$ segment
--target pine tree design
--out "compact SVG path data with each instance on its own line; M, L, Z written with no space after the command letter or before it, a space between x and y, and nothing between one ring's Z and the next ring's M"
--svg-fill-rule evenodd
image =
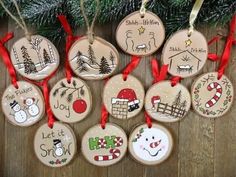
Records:
M112 66L113 68L115 64L114 65L115 58L112 52L110 52L110 59Z
M111 69L105 57L102 57L100 64L99 73L102 74L109 74L111 71Z
M47 51L45 50L47 49L43 49L43 56L45 65L52 63L52 62Z
M92 64L96 64L96 58L94 52L94 51L91 45L89 45L88 52L89 57L90 61L89 60L90 64L94 65Z
M80 56L82 55L82 52L78 51L77 55L76 55L77 57L77 61L76 62L78 66L76 67L79 69L79 73L85 72L89 70L88 69L85 65L85 63L81 58Z
M36 73L38 72L34 63L31 59L27 51L27 48L24 46L21 47L22 56L24 59L23 63L24 65L24 72L27 74Z
M173 105L178 106L180 106L181 102L182 93L180 90L176 96L175 101L174 99Z

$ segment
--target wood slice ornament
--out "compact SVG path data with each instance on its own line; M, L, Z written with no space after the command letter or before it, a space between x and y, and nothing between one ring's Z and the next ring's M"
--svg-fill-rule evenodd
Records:
M49 40L42 36L38 35L33 35L32 34L30 42L26 37L24 37L15 42L12 47L10 54L12 63L13 64L16 71L23 76L29 79L34 80L41 80L47 77L57 69L59 65L59 56L58 52L56 48Z
M79 79L72 77L70 82L69 84L66 78L65 78L57 82L50 92L50 106L54 115L60 120L64 122L71 123L77 122L82 120L88 115L91 110L92 106L92 96L89 88L85 82Z
M230 80L224 75L219 79L218 78L218 73L216 72L209 72L211 73L206 73L202 75L198 78L196 80L193 84L192 87L192 104L195 111L199 114L204 117L211 118L215 118L220 117L226 114L229 110L232 105L234 97L234 89L232 84Z
M45 112L43 95L42 94L39 88L28 82L22 81L17 81L18 87L19 88L15 88L14 85L10 85L4 92L2 98L2 109L8 121L14 125L25 127L32 125L39 121L43 117Z
M34 150L37 157L41 162L47 166L52 167L61 167L67 165L73 158L77 150L76 138L73 132L73 131L68 125L57 122L55 122L52 129L48 127L48 124L44 124L40 126L35 135L34 140Z
M103 95L103 102L108 112L114 117L120 119L128 119L137 115L142 109L144 102L144 96L145 94L144 89L141 83L138 79L133 76L129 74L127 78L127 80L123 80L123 76L124 75L121 74L114 76L110 79L107 82L104 88Z
M118 162L125 156L127 149L127 137L123 129L116 125L111 123L107 123L104 130L100 124L94 126L87 131L84 135L82 139L82 152L86 159L92 164L99 166L109 166L114 164Z
M173 140L171 135L169 131L164 127L160 125L154 124L153 123L151 128L150 129L146 123L135 128L130 135L129 140L128 148L133 158L142 164L147 165L154 165L159 164L166 160L170 155L173 148Z
M164 64L168 64L169 66L168 71L171 75L175 76L179 76L183 78L193 76L200 72L206 62L208 54L208 45L206 40L204 36L199 32L195 30L189 36L189 30L185 29L187 30L182 30L178 31L175 33L169 38L164 46L162 53L162 60Z
M161 20L158 16L153 13L149 11L146 11L144 16L141 16L140 11L137 11L132 13L123 19L118 26L116 33L116 39L118 44L124 52L125 52L131 55L141 56L145 56L150 55L157 51L160 47L164 41L165 37L165 29L163 24Z
M191 97L189 92L186 87L179 83L175 86L171 86L171 82L169 81L161 81L154 85L150 87L150 88L147 92L145 98L145 109L149 116L156 120L164 122L175 122L180 120L185 117L191 106Z
M75 74L84 79L89 80L101 80L108 77L113 74L117 67L119 62L119 54L115 47L111 44L103 39L99 37L94 37L93 43L90 43L88 37L86 36L82 38L81 38L75 42L72 46L69 51L69 62L71 67Z

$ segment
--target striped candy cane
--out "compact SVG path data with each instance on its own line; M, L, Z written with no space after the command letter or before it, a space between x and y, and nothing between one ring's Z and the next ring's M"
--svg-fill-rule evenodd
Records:
M207 87L208 91L213 91L211 90L216 89L216 94L212 97L214 98L212 98L205 104L206 108L209 108L213 106L217 103L220 98L222 94L222 87L219 83L215 82L210 83Z
M112 154L110 155L96 155L94 158L95 161L106 161L115 159L119 157L120 155L120 150L118 149L111 149L109 152Z

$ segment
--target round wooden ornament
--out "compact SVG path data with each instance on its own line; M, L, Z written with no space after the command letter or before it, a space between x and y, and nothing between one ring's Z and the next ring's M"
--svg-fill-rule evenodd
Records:
M28 82L22 81L17 81L18 87L19 88L15 88L14 85L10 85L4 92L2 98L2 109L8 121L14 125L25 127L32 125L39 121L44 115L45 111L44 105L44 101L43 96L39 88Z
M59 167L67 165L73 158L77 150L76 138L74 134L72 129L67 125L57 122L55 122L52 129L48 127L48 124L44 124L40 126L35 135L34 140L34 150L37 157L42 163L50 167Z
M85 36L76 41L72 46L69 51L69 62L71 67L75 74L84 79L89 80L101 80L108 77L113 74L117 67L119 62L119 54L115 47L111 44L103 39L99 37L94 37L94 40L92 44L89 41L88 37L86 36Z
M191 106L191 97L189 92L186 87L179 83L175 86L171 86L171 82L169 81L162 81L150 87L146 94L145 101L145 109L149 116L150 116L154 119L164 122L175 122L180 120L185 117Z
M170 155L173 147L173 140L171 135L169 131L164 127L160 125L154 124L153 123L151 128L150 129L146 123L135 128L133 132L130 134L128 147L129 151L134 159L141 163L145 165L154 165L159 164L166 160Z
M15 42L12 47L11 52L10 54L12 63L16 71L23 76L29 79L34 80L41 80L47 77L56 70L59 65L59 56L58 52L56 48L49 40L42 36L38 35L32 35L31 37L31 41L27 40L26 36L22 38Z
M196 75L202 69L206 62L208 54L208 45L206 40L204 36L199 32L195 30L189 36L189 32L186 28L186 30L182 30L178 31L175 33L169 38L164 46L162 53L162 60L164 64L169 64L168 71L171 75L178 76L184 78Z
M197 78L195 82L194 83L193 82L191 96L192 94L192 104L195 111L202 116L209 118L215 118L220 117L227 113L232 105L234 97L234 89L232 84L230 80L224 75L219 79L218 78L218 73L216 72L209 72L211 73L206 73Z
M99 166L107 166L112 165L118 162L125 156L127 149L127 137L123 129L116 125L115 124L107 123L104 129L102 128L100 124L94 126L88 130L85 134L82 139L82 152L86 159L92 164Z
M127 80L123 80L123 76L124 75L120 74L114 76L108 80L104 88L103 95L103 102L108 112L114 117L120 119L127 119L136 116L142 109L144 102L144 96L145 94L144 89L141 83L138 79L131 75L128 75Z
M144 16L141 16L140 11L137 11L132 13L123 19L118 26L116 33L116 39L118 44L123 51L131 55L141 56L145 56L150 55L157 51L160 47L164 41L165 37L165 29L163 24L161 20L158 16L153 13L149 11L146 11Z
M65 78L56 83L55 85L50 92L50 106L54 115L60 120L64 122L72 123L77 122L82 120L88 115L91 110L92 106L92 96L89 88L85 82L79 79L73 77L70 82L69 84L66 78Z

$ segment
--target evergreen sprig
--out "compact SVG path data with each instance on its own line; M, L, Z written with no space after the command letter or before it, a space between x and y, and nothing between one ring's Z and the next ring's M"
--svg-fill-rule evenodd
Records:
M17 0L24 18L26 19L28 25L30 25L36 28L37 32L57 42L64 38L64 31L56 17L58 14L62 14L66 15L73 29L75 30L84 25L84 21L80 9L80 0L30 0L32 1L24 0ZM147 5L147 9L157 14L162 20L166 28L167 36L179 29L187 27L189 16L195 0L150 0ZM196 24L223 25L230 21L232 17L236 12L236 0L205 0L199 14ZM98 23L103 24L111 22L118 22L127 15L132 12L139 9L141 5L141 0L101 0L100 7L100 14L97 21ZM96 2L93 0L87 0L85 4L85 8L90 21L92 20L96 7ZM11 0L4 0L5 4L13 14L16 14L16 10ZM5 16L6 14L2 8L0 8L0 16Z

